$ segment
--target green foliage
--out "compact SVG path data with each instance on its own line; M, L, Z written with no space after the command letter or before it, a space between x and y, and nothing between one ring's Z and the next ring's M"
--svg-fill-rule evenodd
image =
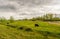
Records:
M9 22L14 22L14 19L11 15L9 20L11 21Z
M60 21L60 18L55 16L55 18L53 14L45 14L47 15L43 15L43 16L30 19L30 20L34 21L38 20L43 21Z
M8 21L5 17L1 17L0 20L1 25L2 24L6 24Z
M51 20L53 18L53 14L47 14L42 17L46 20Z
M33 18L29 20L36 21L36 18Z
M28 19L26 17L25 19L21 19L27 21Z
M44 18L48 20L51 20L53 18L53 14L47 14L43 16L45 17Z

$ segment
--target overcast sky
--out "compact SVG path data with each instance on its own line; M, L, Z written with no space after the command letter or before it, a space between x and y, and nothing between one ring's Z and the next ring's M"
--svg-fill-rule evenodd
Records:
M0 14L1 18L2 16L10 18L8 17L10 16L14 16L16 18L24 18L28 17L29 18L41 15L43 13L55 13L60 14L60 0L0 0ZM6 14L7 14L7 15L6 16ZM19 17L19 15L20 15L20 16Z

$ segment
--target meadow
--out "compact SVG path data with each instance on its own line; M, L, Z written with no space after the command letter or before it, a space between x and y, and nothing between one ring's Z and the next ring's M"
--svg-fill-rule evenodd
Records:
M52 24L48 22L42 21L15 21L13 22L9 22L11 23L6 22L4 23L0 23L0 39L60 39L60 25L56 24ZM35 26L35 24L38 24L38 26Z

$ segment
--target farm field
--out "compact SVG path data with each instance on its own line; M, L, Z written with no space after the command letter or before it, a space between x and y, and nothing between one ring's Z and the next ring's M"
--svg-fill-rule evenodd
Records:
M60 39L60 25L53 23L49 22L51 23L48 22L40 21L14 21L16 22L2 24L1 22L0 25L0 39ZM39 26L34 25L37 24ZM59 22L59 24L60 24L60 23Z

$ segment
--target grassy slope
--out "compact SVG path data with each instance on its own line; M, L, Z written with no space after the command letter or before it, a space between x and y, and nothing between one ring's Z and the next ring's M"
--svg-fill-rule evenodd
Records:
M0 39L60 39L60 25L52 24L47 23L49 22L36 21L18 21L10 24L17 26L15 27L17 28L13 28L9 26L3 25L0 24ZM26 28L30 28L34 31L25 31L25 29L23 30L17 29L22 26L25 26ZM34 25L35 23L39 24L39 27L35 27Z

